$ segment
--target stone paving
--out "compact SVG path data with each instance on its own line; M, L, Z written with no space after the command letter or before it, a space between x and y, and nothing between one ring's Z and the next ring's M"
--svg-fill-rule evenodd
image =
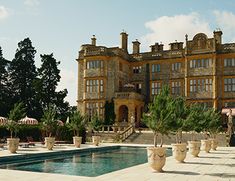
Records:
M177 163L173 157L168 157L164 169L164 173L156 173L150 169L147 163L117 171L106 174L96 177L86 177L55 174L41 173L21 171L12 170L0 169L0 181L31 181L35 180L40 181L50 181L57 180L70 181L77 180L86 181L90 181L94 180L101 181L109 180L114 181L121 181L125 180L130 181L142 181L165 180L188 180L192 181L196 180L215 181L220 180L225 181L235 181L235 147L219 147L216 151L212 151L208 153L201 151L198 158L195 158L188 154L186 158L185 163ZM45 148L36 147L34 148L23 148L19 149L18 154L33 153L48 152ZM75 149L70 145L60 145L56 146L54 150ZM10 155L14 156L14 154L9 154L7 150L3 150L5 151L0 151L0 157ZM86 144L87 145L82 145L82 150L92 145ZM106 146L112 144L103 144L100 146Z

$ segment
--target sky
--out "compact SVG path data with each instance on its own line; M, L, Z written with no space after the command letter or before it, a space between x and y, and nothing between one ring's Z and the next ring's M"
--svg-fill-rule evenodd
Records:
M92 35L96 35L97 41L97 45L108 46L120 46L120 34L124 29L128 34L128 49L130 54L132 51L132 41L138 39L141 44L141 52L150 51L149 46L156 42L164 44L164 49L168 49L168 44L177 41L185 42L185 33L190 41L196 33L205 33L209 37L213 37L213 31L219 29L223 31L223 43L235 42L235 0L136 0L0 0L0 45L2 48L4 57L9 60L13 59L17 48L17 44L25 38L29 37L37 51L35 60L37 68L41 65L40 58L40 54L49 54L53 53L56 59L61 62L59 66L61 79L57 90L68 89L68 95L65 99L72 105L76 105L77 93L77 64L76 60L81 45L89 43Z

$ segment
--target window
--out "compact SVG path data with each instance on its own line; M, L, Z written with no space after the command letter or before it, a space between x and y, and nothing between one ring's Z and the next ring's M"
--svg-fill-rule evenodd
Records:
M137 66L133 67L133 73L136 74L141 73L141 71L142 67L140 66Z
M141 83L137 83L136 86L136 91L139 93L141 93L142 84Z
M181 93L181 82L179 81L175 82L172 82L171 85L171 90L172 94L176 95L180 95Z
M225 78L224 81L224 91L227 92L235 92L235 78Z
M152 72L160 72L161 71L160 68L160 64L152 64Z
M172 66L172 71L179 71L181 68L181 63L179 62L175 63L173 63Z
M99 60L94 60L92 61L87 61L86 64L86 68L88 69L92 69L103 68L103 61Z
M161 83L159 82L153 82L152 85L152 95L156 95L160 93L161 89Z
M235 102L226 102L224 103L225 107L235 107Z
M196 60L190 60L190 68L206 68L210 67L212 63L212 59L198 59Z
M90 102L86 103L86 114L89 116L95 116L93 115L98 114L98 116L103 117L104 113L104 103L102 102Z
M190 81L190 92L212 92L212 79L193 79L191 80Z
M234 67L235 65L235 58L226 58L228 59L224 59L224 67Z
M103 80L102 79L100 80L86 80L86 92L90 93L99 92L104 92L103 84Z

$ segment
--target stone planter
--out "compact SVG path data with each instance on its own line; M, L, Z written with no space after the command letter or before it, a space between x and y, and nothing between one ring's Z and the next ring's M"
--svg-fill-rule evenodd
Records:
M48 150L52 150L55 142L55 138L53 137L45 137L45 144Z
M16 153L17 149L18 151L19 141L21 139L17 138L7 138L7 142L8 150L12 153Z
M92 136L92 139L93 145L98 146L100 142L100 136Z
M186 143L182 143L180 144L172 144L172 154L175 159L179 162L184 162L184 160L186 157L187 151L187 147Z
M199 157L198 156L200 152L201 141L200 143L200 141L188 141L189 153L195 157Z
M216 150L218 146L218 140L214 139L210 139L211 143L211 146L212 150Z
M82 137L74 136L73 138L73 142L75 146L75 147L79 148L82 142Z
M210 153L209 152L211 149L211 140L201 140L201 150L205 151L206 153Z
M148 147L147 150L148 163L152 169L158 172L163 172L162 168L164 167L166 160L166 148L162 147Z

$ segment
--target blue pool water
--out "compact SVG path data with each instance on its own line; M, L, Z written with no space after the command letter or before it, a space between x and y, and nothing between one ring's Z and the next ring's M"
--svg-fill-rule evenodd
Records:
M69 175L86 176L92 177L100 175L114 171L122 169L136 165L146 163L147 161L147 154L146 148L126 147L119 147L107 151L101 150L103 151L91 151L88 153L82 153L68 154L66 157L66 154L60 155L52 159L35 159L32 161L28 161L25 163L20 162L16 164L8 164L1 167L3 168L19 170L38 172L52 173L56 173Z

